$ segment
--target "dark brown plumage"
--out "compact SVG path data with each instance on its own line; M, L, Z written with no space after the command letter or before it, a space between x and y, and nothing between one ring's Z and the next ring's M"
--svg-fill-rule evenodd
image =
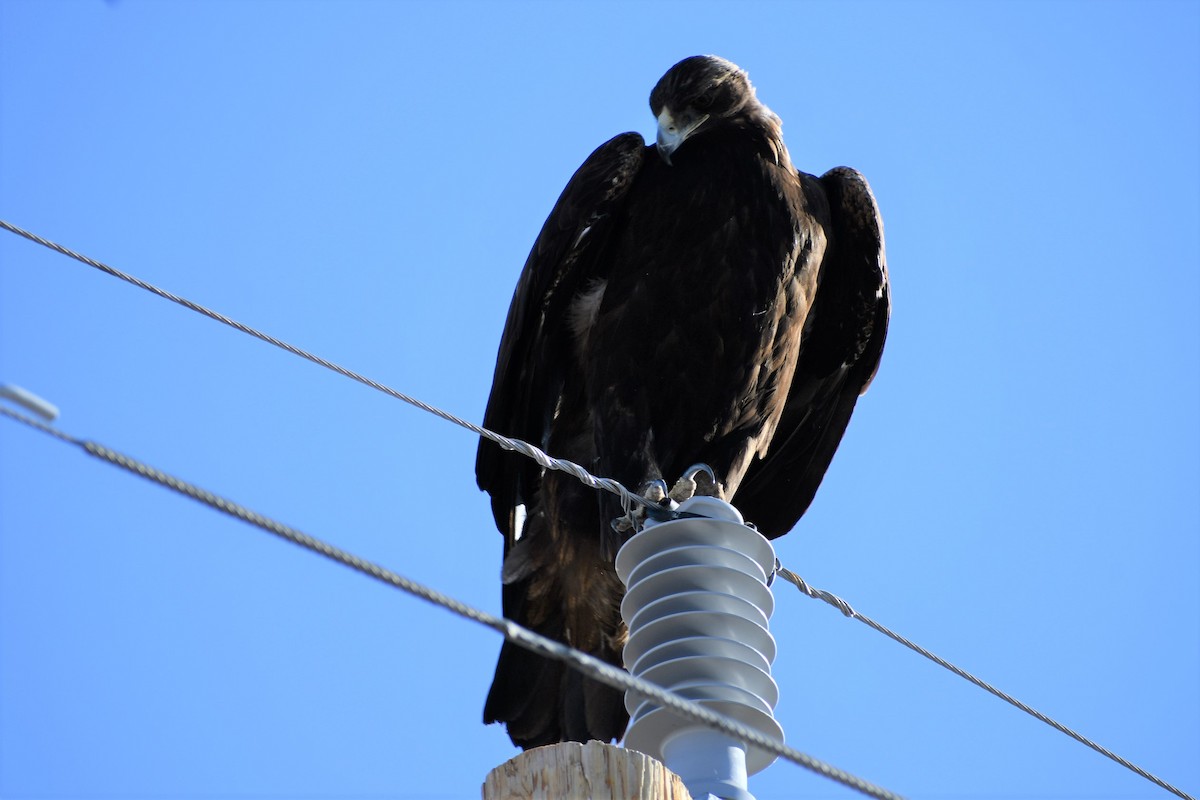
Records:
M621 134L598 148L574 174L538 236L516 289L502 338L484 425L636 488L655 478L672 482L694 463L713 467L723 494L770 538L785 534L808 508L860 396L872 378L882 351L890 311L882 229L873 195L860 173L840 167L819 178L795 171L781 137L780 120L757 100L745 73L723 58L693 56L672 67L651 92L651 108L659 122L658 145L648 147L637 133ZM619 665L625 633L618 609L623 590L611 561L619 542L609 523L620 513L614 501L559 473L545 473L533 462L482 441L475 466L479 485L490 494L496 523L504 535L503 608L505 615L539 632ZM620 695L557 664L505 643L484 712L485 722L504 721L514 743L526 748L559 741L620 738L627 720Z

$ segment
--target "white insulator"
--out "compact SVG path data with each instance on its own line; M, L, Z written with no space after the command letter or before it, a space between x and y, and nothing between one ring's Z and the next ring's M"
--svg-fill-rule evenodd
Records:
M716 498L695 497L683 502L678 511L698 515L659 523L650 522L621 548L616 559L617 572L628 588L620 610L630 632L623 659L630 672L774 738L782 739L782 730L772 715L779 691L769 672L777 649L767 627L775 604L767 584L776 560L769 540L745 525L736 508ZM768 767L776 757L676 715L631 692L624 701L632 716L624 745L659 759L680 776L695 798L711 796L733 800L754 800L747 790L747 777Z

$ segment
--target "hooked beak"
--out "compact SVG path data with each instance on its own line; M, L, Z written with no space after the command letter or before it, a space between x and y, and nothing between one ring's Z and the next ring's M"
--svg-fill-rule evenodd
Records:
M709 115L694 115L688 112L676 116L665 106L658 116L658 124L656 144L659 154L667 164L671 165L671 154L708 119Z

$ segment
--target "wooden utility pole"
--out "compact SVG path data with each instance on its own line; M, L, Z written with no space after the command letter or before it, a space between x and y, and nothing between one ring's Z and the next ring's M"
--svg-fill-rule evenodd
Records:
M483 800L692 800L681 779L658 761L644 754L597 741L585 743L570 742L546 746L524 752L489 772L483 787Z

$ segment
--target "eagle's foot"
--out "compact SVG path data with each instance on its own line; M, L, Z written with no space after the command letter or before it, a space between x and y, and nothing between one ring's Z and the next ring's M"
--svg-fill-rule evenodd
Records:
M722 492L721 487L716 478L714 470L706 464L699 463L689 467L676 482L667 495L676 503L680 503L694 496L703 496L720 497Z
M626 514L613 520L611 524L612 528L619 533L623 533L640 530L647 516L647 508L638 504ZM648 500L665 508L671 508L671 500L665 481L658 479L644 482L639 489L639 494Z

